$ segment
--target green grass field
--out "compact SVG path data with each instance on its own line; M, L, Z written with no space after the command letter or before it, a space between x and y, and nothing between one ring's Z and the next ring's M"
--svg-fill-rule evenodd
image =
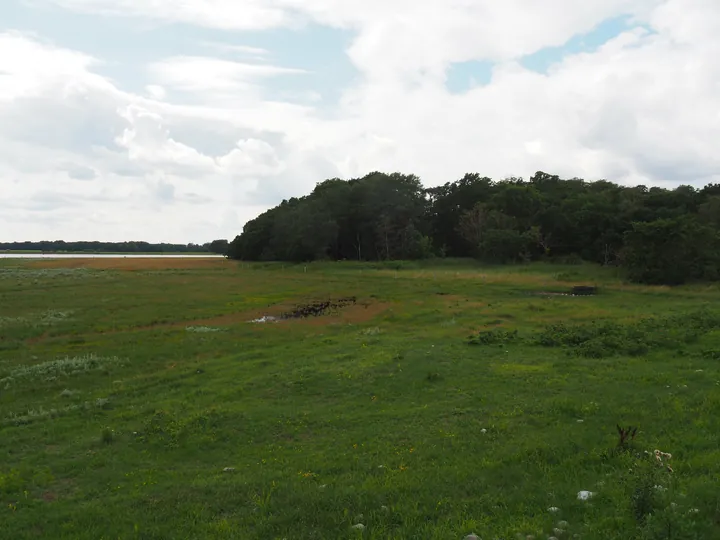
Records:
M0 538L87 539L462 539L473 532L481 539L720 539L720 315L718 286L690 286L674 289L626 285L613 271L590 266L483 267L460 261L392 265L343 263L248 265L225 260L134 260L0 261ZM302 303L353 296L358 301L324 316L259 324L247 321L266 315L276 316ZM600 286L598 296L579 297L559 295L578 283ZM616 425L639 426L634 440L620 447ZM577 498L580 491L593 492L587 500ZM655 459L656 449L673 455Z

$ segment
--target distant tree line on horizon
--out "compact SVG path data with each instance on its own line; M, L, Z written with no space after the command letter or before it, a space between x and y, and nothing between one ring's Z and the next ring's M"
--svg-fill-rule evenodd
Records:
M217 240L202 245L191 243L187 244L151 243L140 241L116 242L83 241L67 242L60 240L54 241L22 242L0 243L0 251L28 251L52 253L70 252L77 253L202 253L210 253L227 254L228 240Z
M247 223L241 234L230 243L227 254L230 258L249 261L378 260L418 259L436 257L473 257L489 263L517 263L544 259L565 262L582 260L623 267L632 281L654 284L678 284L693 280L720 280L720 184L710 184L701 189L683 185L671 190L644 186L625 187L603 180L591 182L576 178L566 180L540 171L527 180L518 177L498 181L468 173L462 179L432 188L424 188L418 176L375 172L353 180L330 179L322 182L307 196L286 200Z

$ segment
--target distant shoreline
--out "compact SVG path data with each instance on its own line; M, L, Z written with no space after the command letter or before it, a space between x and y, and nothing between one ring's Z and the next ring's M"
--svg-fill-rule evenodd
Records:
M107 252L97 252L93 253L85 252L44 252L36 251L32 252L26 251L4 251L0 250L0 259L55 259L112 258L116 259L125 258L195 258L199 259L212 258L225 258L225 256L208 252L204 253L160 252L141 252L129 253Z
M29 255L33 254L42 255L126 255L151 255L155 256L172 255L195 256L223 256L210 252L170 252L155 252L151 251L145 252L127 252L105 251L54 251L32 250L4 250L0 249L0 254L25 254Z

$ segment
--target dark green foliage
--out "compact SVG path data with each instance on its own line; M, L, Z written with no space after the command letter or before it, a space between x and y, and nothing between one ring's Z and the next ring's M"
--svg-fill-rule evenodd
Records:
M655 349L678 349L687 344L696 341L701 335L720 327L720 314L704 311L700 311L693 314L663 318L647 318L637 322L624 324L608 321L572 325L558 324L548 326L537 336L536 341L539 345L550 347L566 347L574 351L580 356L595 358L601 358L620 355L641 356Z
M639 524L644 524L647 517L656 510L658 489L654 486L662 486L663 478L667 476L666 471L653 462L653 458L643 455L635 460L634 466L630 469L627 484L632 514Z
M689 280L720 280L720 190L711 185L701 191L685 185L672 190L642 186L624 187L605 181L588 182L578 179L564 180L540 171L528 180L513 177L499 182L476 174L467 174L460 180L425 190L416 176L375 172L350 181L332 179L319 183L310 195L285 201L249 222L228 248L229 257L248 261L377 260L420 259L436 256L474 257L488 263L514 263L548 258L553 262L586 261L625 267L630 280L653 284L679 284Z
M211 244L200 245L191 243L187 244L151 243L141 241L121 242L107 242L89 241L67 242L60 240L56 241L18 242L0 243L0 251L30 251L53 252L101 253L105 252L122 253L206 253L213 250L209 247L216 242L228 242L226 241L216 241Z
M209 251L216 254L227 255L229 246L228 240L221 239L219 240L215 240L211 242L207 245Z
M652 284L681 284L688 280L701 279L715 280L719 278L720 250L720 232L694 217L684 216L678 218L662 219L644 223L633 223L632 229L625 233L625 246L623 256L623 262L631 279L640 282Z
M499 263L513 263L530 259L531 238L526 234L510 229L490 229L486 233L479 247L480 258L488 262Z
M479 332L478 334L472 336L468 339L468 343L472 345L501 345L516 341L519 339L517 330L510 331L502 329L494 329L492 330Z
M114 440L114 432L110 428L106 427L102 429L101 438L101 442L104 444L111 444Z
M570 291L572 295L579 296L592 296L597 294L599 288L592 286L574 286Z
M440 374L436 372L429 372L426 377L427 382L438 382L442 378Z
M326 258L336 259L381 260L425 258L431 254L430 240L423 233L426 200L419 179L411 175L372 173L362 178L346 182L339 180L329 180L319 184L310 196L286 201L246 224L242 234L231 243L229 253L232 258L247 260L273 260L308 261Z

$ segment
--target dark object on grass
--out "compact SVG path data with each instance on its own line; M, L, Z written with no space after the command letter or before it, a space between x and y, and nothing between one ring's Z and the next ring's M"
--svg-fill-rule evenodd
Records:
M110 427L104 427L101 434L101 442L107 445L111 444L114 440L114 431L109 428Z
M588 296L597 294L597 287L591 286L576 286L571 289L571 295L582 296Z
M322 316L341 308L358 303L356 297L342 298L336 301L319 301L297 306L292 310L282 315L280 319L296 319Z
M440 374L436 372L431 372L427 374L426 379L429 382L436 382L440 380L441 378Z
M627 446L629 442L634 440L637 432L637 427L630 426L627 428L622 428L617 424L617 430L620 437L618 445L619 447L623 447Z

